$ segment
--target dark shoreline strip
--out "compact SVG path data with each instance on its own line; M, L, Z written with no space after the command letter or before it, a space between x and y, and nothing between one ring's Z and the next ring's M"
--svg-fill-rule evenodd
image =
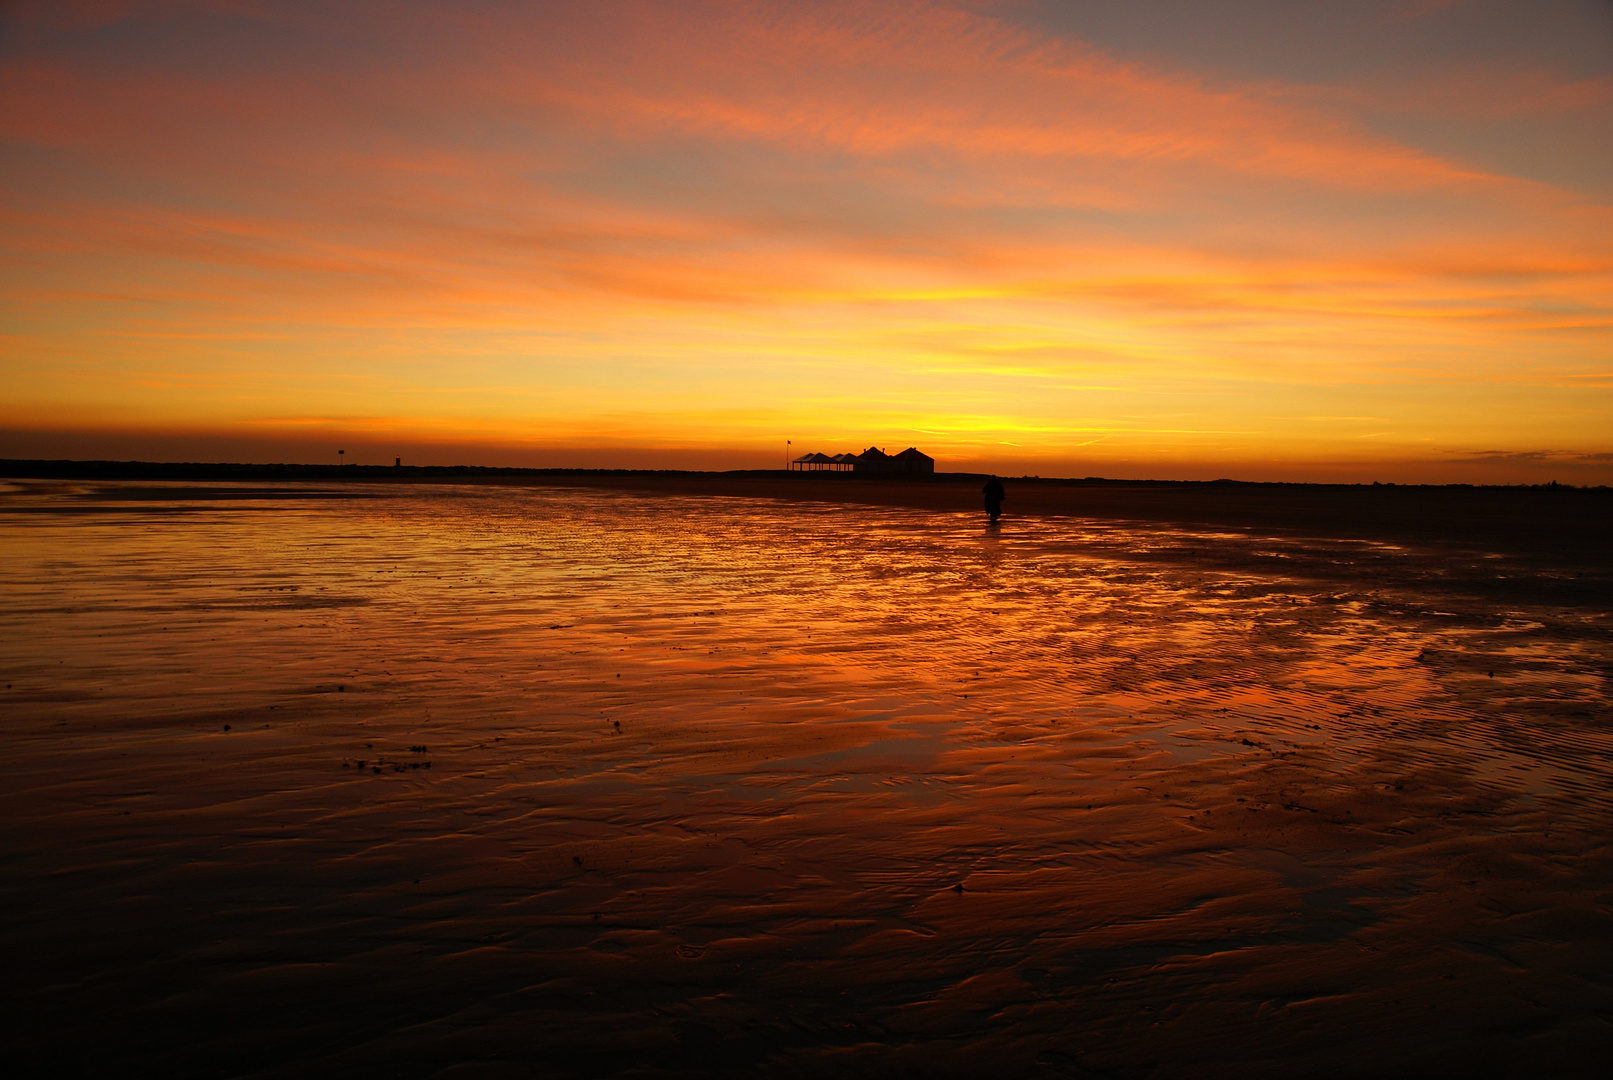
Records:
M1613 487L1330 484L1272 482L1079 479L1007 477L1006 517L1075 517L1292 532L1331 537L1458 545L1597 567L1613 567ZM827 472L532 469L467 466L400 466L133 462L0 459L0 477L16 480L301 483L372 485L460 485L581 487L691 496L718 496L907 507L942 512L980 512L983 474L953 473L906 477Z

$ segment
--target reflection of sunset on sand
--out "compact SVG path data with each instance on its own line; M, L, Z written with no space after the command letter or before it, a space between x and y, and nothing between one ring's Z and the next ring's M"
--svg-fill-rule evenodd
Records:
M11 0L0 7L0 926L0 1068L27 1076L1156 1077L1587 1075L1613 1059L1613 561L1613 5L1595 0L679 0L342 0Z
M11 1052L105 1071L131 1059L157 1073L379 1069L426 1076L460 1062L579 1073L641 1073L1010 1075L1568 1073L1608 1044L1608 669L1606 565L1533 564L1503 551L1021 514L988 533L979 509L943 510L556 488L165 489L36 482L0 495L9 584L0 612L7 747L0 790L10 857L5 951L35 982L12 1006ZM68 1031L93 1016L97 1037L40 1050L28 1030Z

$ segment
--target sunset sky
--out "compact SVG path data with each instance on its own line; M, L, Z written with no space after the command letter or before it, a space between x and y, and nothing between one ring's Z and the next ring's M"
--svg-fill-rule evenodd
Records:
M102 3L7 3L0 44L0 456L327 461L453 463L727 468L781 466L786 451L922 447L944 468L1075 476L1613 483L1613 3L1434 0L859 3Z

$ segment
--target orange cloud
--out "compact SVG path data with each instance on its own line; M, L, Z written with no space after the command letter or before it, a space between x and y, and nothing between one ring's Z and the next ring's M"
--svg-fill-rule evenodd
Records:
M194 4L21 9L13 54L0 68L0 134L12 162L0 183L6 370L26 391L0 419L45 415L177 424L215 413L256 429L311 416L350 426L515 434L531 423L575 443L621 427L644 439L757 439L775 425L997 433L1048 452L1091 438L1221 439L1295 450L1306 442L1282 416L1331 414L1291 400L1351 385L1366 416L1374 386L1400 386L1410 402L1395 421L1404 439L1456 440L1512 407L1509 387L1599 387L1613 327L1613 208L1582 190L1480 166L1376 128L1377 99L1353 86L1301 87L1127 60L978 10L912 5L592 5L395 11L359 5L297 10ZM1608 80L1520 64L1512 83L1524 112L1594 113ZM1134 402L1167 389L1186 422L1119 422L1075 388L1099 375ZM1607 416L1553 397L1535 412L1540 430L1569 430L1586 447ZM1453 103L1478 84L1458 65L1435 80ZM1429 404L1468 384L1481 388L1461 417ZM1473 91L1473 117L1502 116L1501 94ZM826 377L856 391L818 394Z

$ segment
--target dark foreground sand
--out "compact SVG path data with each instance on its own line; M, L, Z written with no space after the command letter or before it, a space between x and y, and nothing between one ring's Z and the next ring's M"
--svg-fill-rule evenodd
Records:
M967 481L860 485L817 478L594 477L586 487L19 481L0 492L7 585L0 611L0 778L6 1061L51 1075L1198 1076L1586 1075L1613 1050L1612 647L1605 492L1357 489L1353 505L1309 489L1010 484L1009 520L987 530Z

